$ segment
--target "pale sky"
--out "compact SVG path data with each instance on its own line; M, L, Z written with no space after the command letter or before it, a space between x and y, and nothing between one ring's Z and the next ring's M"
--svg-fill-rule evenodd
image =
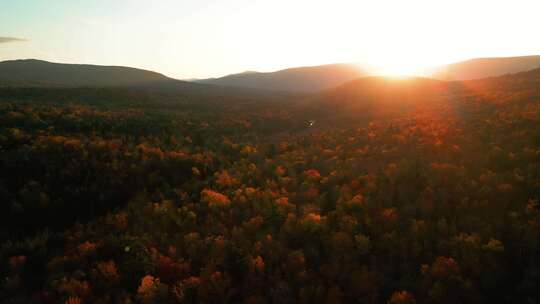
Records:
M477 57L514 56L540 54L540 0L453 0L449 1L429 0L336 0L328 1L306 0L89 0L0 0L0 60L34 58L56 62L130 66L153 70L178 79L215 77L247 70L270 71L291 67L342 62L352 62L372 64L390 73L407 71Z

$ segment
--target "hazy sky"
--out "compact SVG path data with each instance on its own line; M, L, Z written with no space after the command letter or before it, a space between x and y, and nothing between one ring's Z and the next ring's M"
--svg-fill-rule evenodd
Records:
M495 0L396 0L317 1L313 0L153 0L0 0L0 60L34 58L58 62L133 66L157 71L176 78L209 77L250 70L269 71L288 67L341 62L371 63L388 72L412 71L416 68L477 57L506 56L540 54L540 0L499 1Z

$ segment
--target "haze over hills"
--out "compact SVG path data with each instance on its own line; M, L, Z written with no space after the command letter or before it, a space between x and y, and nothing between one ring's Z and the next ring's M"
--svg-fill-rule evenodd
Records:
M431 69L428 73L431 77L444 80L461 80L478 79L531 70L538 68L540 68L540 55L535 56L504 57L496 58L478 58L446 65Z
M318 128L327 128L383 118L406 117L419 113L419 109L425 110L429 109L435 113L444 108L464 107L473 106L479 102L485 105L504 104L510 101L531 100L535 98L540 98L540 68L533 70L494 77L470 80L448 81L417 77L398 79L382 77L366 77L354 80L332 89L321 92L304 100L303 104L298 111L300 117L304 117L304 120L317 120Z
M31 87L127 87L151 89L156 89L160 91L185 92L200 92L204 94L220 92L220 94L235 93L239 91L259 90L304 93L313 93L334 88L359 78L377 75L376 70L366 65L346 64L334 64L310 67L300 67L265 73L252 71L247 71L218 78L187 81L177 80L156 72L129 67L55 63L32 59L0 62L0 86ZM433 68L426 70L423 76L443 80L466 80L497 76L531 70L540 67L540 56L522 56L520 57L494 58L484 58L474 59Z
M192 82L230 86L257 88L263 88L273 90L301 92L316 92L332 88L361 77L378 75L375 69L366 65L350 64L331 64L312 67L300 67L264 73L249 71L237 74L233 74L218 78L196 80ZM520 56L518 57L492 58L481 58L425 69L422 76L443 80L466 80L497 76L540 68L540 56Z
M383 117L388 118L410 114L418 107L428 103L435 104L447 100L450 84L449 82L427 78L417 77L398 79L376 76L372 76L353 80L332 89L326 90L304 100L303 106L299 112L308 119L317 120L319 125L324 128L340 125L346 125Z
M196 80L195 82L200 83L230 86L245 87L283 91L306 92L314 92L331 88L339 85L345 82L361 77L371 75L365 69L353 64L330 64L320 66L291 68L272 72L260 72L248 71L237 74L233 74L218 78Z
M540 68L537 69L494 77L468 80L448 81L419 77L415 77L400 79L395 79L383 77L366 77L354 80L332 89L324 91L316 95L312 100L330 104L344 106L350 104L357 106L363 103L375 103L382 106L387 102L394 104L405 104L409 102L417 104L423 101L434 102L434 100L462 97L466 95L475 96L491 102L498 102L498 99L504 99L513 95L522 99L526 96L531 97L540 97Z
M373 76L357 79L346 83L333 89L325 91L320 95L326 98L336 99L344 102L361 98L366 99L376 99L379 103L389 99L395 100L395 98L406 99L415 98L424 95L440 94L440 92L448 87L448 82L427 78L415 77L400 79L394 79L390 78Z

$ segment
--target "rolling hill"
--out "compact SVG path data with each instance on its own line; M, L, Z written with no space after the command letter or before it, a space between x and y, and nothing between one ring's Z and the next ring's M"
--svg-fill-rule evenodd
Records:
M341 125L361 124L376 119L387 119L412 116L422 112L432 115L441 115L448 112L465 114L481 109L488 111L495 105L500 105L524 103L540 98L540 68L529 71L488 78L458 81L448 81L417 77L398 79L394 79L382 77L365 77L348 82L342 85L305 98L297 110L297 119L301 121L317 120L317 128L331 128Z
M220 91L253 89L258 90L305 93L312 93L328 90L362 77L372 76L376 74L371 67L352 64L333 64L310 67L300 67L264 73L251 71L216 78L185 81L177 80L156 72L129 67L55 63L32 59L0 62L0 86L31 87L132 87L173 91L215 91L218 86ZM428 69L424 73L426 77L442 80L467 80L498 76L540 68L540 56L522 56L520 57L492 58L478 58Z
M428 76L443 80L465 80L485 78L532 70L540 67L540 56L521 56L517 57L485 58L478 58L437 67L428 72Z
M195 82L199 83L251 88L281 91L308 92L314 92L332 88L351 80L361 77L369 75L364 69L352 64L332 64L310 67L300 67L264 73L250 71L242 73L229 75L219 78L196 80Z
M217 78L195 80L191 81L198 83L250 88L295 92L317 92L333 88L358 78L377 75L376 70L366 65L350 64L332 64L312 67L299 67L265 73L249 71ZM520 56L516 57L486 58L479 58L425 69L422 74L427 77L442 80L467 80L498 76L532 70L540 67L540 56Z
M449 82L426 78L417 77L401 79L394 79L374 76L354 80L332 89L326 90L303 100L303 106L299 107L298 115L310 119L316 120L325 127L329 127L343 124L348 126L353 122L369 121L376 118L390 118L400 115L406 115L412 113L420 106L427 104L438 104L442 101L446 101L449 93L450 84Z
M20 100L67 102L73 101L109 104L113 103L124 104L143 104L147 103L162 104L214 104L241 103L259 101L274 100L285 95L271 91L248 88L227 87L217 85L196 83L174 79L156 72L129 67L55 63L32 59L0 62L0 99L7 100L13 99Z
M22 86L48 86L71 87L100 87L129 86L155 84L177 81L155 72L135 68L116 66L106 66L79 64L69 64L55 63L39 60L29 59L27 60L17 60L0 62L0 84Z

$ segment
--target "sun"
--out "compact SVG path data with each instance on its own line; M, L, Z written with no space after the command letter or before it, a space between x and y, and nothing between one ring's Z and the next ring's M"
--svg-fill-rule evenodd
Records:
M385 76L394 77L398 77L415 76L416 72L415 69L406 67L399 66L395 66L387 69L384 71Z
M376 66L376 73L383 76L394 77L418 76L420 73L420 68L415 64L407 62L390 62L386 63L380 64Z
M374 75L389 77L396 77L400 78L410 76L424 76L425 72L433 65L430 59L420 55L421 54L401 54L397 55L392 53L385 52L381 52L381 54L365 59L370 62L367 66L369 71Z

